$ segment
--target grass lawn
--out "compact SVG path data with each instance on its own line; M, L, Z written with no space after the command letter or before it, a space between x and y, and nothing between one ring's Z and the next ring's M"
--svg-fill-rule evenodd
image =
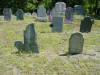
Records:
M51 29L49 26L50 22L34 22L34 20L32 17L28 17L23 21L17 21L14 19L13 21L9 22L0 21L0 75L100 75L100 20L95 20L95 22L92 27L92 31L89 33L82 33L84 37L84 45L83 52L82 54L74 55L69 55L68 53L69 39L72 33L77 32L79 31L80 25L81 20L79 20L75 19L73 25L64 24L62 33L53 33L52 34ZM39 48L39 52L38 54L30 53L18 53L18 51L14 46L15 41L19 40L23 42L23 31L29 23L34 23L37 35L37 41ZM66 56L63 56L63 54L66 54Z

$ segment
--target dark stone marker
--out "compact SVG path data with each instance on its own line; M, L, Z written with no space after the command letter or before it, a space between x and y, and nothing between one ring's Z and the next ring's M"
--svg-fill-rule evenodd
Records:
M80 28L80 32L85 33L83 32L88 32L86 33L91 32L92 25L94 22L94 20L89 17L85 17L81 22Z
M17 20L24 20L24 13L22 9L18 9L16 13L16 16Z
M11 21L11 18L12 12L10 8L4 8L3 10L4 20L7 21Z
M27 52L31 51L35 53L39 53L36 41L36 35L34 27L34 24L32 23L28 25L24 31L24 44L23 44L20 42L15 42L15 46L18 48L16 49L23 50ZM21 48L22 48L23 49L21 49Z
M73 34L72 34L69 40L69 53L72 54L78 54L82 53L83 49L84 39L82 34L80 33L75 33Z

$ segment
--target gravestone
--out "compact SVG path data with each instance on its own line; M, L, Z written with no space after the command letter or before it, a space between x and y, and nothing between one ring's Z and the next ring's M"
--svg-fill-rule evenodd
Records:
M12 12L10 8L4 8L3 10L4 20L7 21L11 21L11 18Z
M88 32L86 33L91 32L92 25L93 23L93 19L92 19L89 17L85 17L81 22L80 28L80 32L83 32L81 33Z
M37 17L37 13L35 12L33 12L32 15L33 17Z
M83 49L84 41L84 39L82 34L77 32L77 33L72 34L69 40L69 53L72 54L78 54L82 53Z
M52 20L52 27L51 25L52 29L52 32L62 32L63 28L63 17L53 17Z
M18 9L16 13L16 16L17 20L24 20L24 13L22 9Z
M25 13L25 16L31 17L31 13L30 12L26 12L28 13Z
M82 15L83 13L83 9L82 5L75 5L74 8L74 13L78 15Z
M69 7L66 8L65 17L65 22L68 23L73 23L73 8Z
M38 53L38 49L36 41L36 35L34 27L34 24L32 23L28 25L24 31L24 44L20 42L22 41L16 41L15 44L16 47L21 50L21 47L24 51L28 52L31 51L35 53Z
M57 2L55 5L56 8L59 14L60 12L60 14L64 12L65 12L66 6L67 5L63 2Z
M36 21L40 21L45 22L47 21L46 14L46 10L44 6L40 6L37 11L37 17Z
M52 14L51 12L52 17L56 17L60 15L59 14L55 6L52 10Z

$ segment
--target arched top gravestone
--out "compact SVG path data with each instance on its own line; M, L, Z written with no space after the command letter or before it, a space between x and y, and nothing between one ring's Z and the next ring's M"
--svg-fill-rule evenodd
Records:
M24 20L24 13L22 9L18 9L16 13L16 16L17 20Z
M44 6L40 6L37 11L37 16L40 17L46 17L46 10Z
M57 12L60 13L61 13L65 12L66 6L67 5L63 2L57 2L55 5L56 9L57 7Z
M53 8L51 13L52 17L56 17L60 15L59 14L55 6L54 8Z
M92 27L93 21L90 17L85 17L81 22L80 28L80 32L83 32L81 33L86 32L90 32Z
M84 39L82 34L80 33L75 33L73 34L72 34L69 40L69 53L72 54L77 54L82 53L83 49Z

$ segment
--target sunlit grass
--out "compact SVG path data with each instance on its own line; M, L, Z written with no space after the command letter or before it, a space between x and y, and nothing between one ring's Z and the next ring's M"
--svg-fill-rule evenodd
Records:
M16 19L12 20L14 21L8 22L0 21L0 75L99 75L100 73L100 54L99 56L100 48L100 26L100 22L99 20L95 20L95 22L92 27L92 31L89 33L82 33L84 37L85 40L84 41L83 54L75 55L69 55L68 53L69 39L72 33L77 32L79 31L80 21L82 20L74 20L74 24L70 25L68 24L64 24L62 33L52 33L51 30L50 26L50 22L45 22L47 23L41 22L35 22L33 17L25 17L25 20L23 21L16 21ZM39 54L29 53L18 53L18 51L14 46L15 41L19 40L23 42L23 31L29 23L34 23L35 25L35 29L37 36L37 41L39 48ZM67 52L67 55L65 56L61 56L62 54L66 54ZM98 53L95 55L96 51ZM92 55L91 53L92 51Z

